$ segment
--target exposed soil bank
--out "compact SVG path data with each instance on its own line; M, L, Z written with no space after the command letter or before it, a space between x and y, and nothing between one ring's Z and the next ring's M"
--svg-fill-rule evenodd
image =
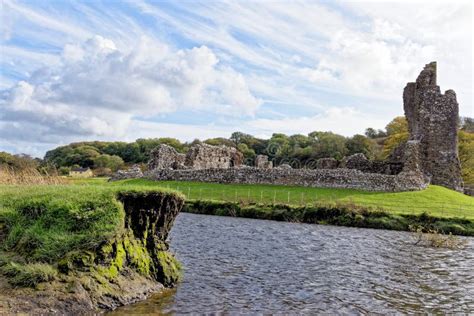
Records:
M180 277L180 264L168 250L166 239L174 220L185 202L180 194L147 190L116 190L110 202L116 204L120 221L118 226L110 228L113 234L103 234L97 243L87 242L69 247L67 252L59 258L35 260L39 253L27 248L46 247L40 242L49 240L37 238L37 244L23 245L28 239L27 233L17 240L14 235L19 223L23 223L23 229L26 233L32 227L45 235L56 234L53 238L62 239L62 233L72 233L84 227L66 227L64 222L52 230L47 230L48 220L54 212L65 212L56 216L79 216L82 220L77 222L87 226L97 224L93 218L101 213L95 212L107 203L100 205L91 199L85 203L73 203L65 197L60 201L59 209L31 198L25 202L29 207L28 217L24 218L25 204L5 203L1 207L4 233L0 255L0 313L18 313L41 314L46 313L75 314L93 313L112 309L144 299L149 295L176 284ZM7 217L5 210L7 206L11 212ZM64 242L71 242L71 238L64 238ZM102 227L93 227L92 233ZM58 223L52 222L48 225L54 226ZM55 253L52 249L50 255Z
M230 202L208 201L186 201L183 212L199 214L242 217L248 218L307 223L369 228L408 231L421 227L424 231L433 230L446 234L450 234L469 236L474 236L474 221L468 219L456 218L446 218L430 216L424 213L417 215L401 215L380 211L375 211L353 205L341 204L314 206L298 207L283 205L274 205L242 204Z

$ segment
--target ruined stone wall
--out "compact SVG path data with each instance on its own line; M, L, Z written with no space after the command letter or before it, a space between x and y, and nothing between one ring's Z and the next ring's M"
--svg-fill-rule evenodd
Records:
M242 165L244 159L243 154L239 152L236 148L225 146L213 146L206 144L197 144L189 149L186 155L185 164L186 168L197 169L220 168L229 168Z
M255 159L255 166L256 168L265 169L272 169L273 167L273 162L268 160L269 157L265 155L257 155Z
M455 91L449 90L442 94L436 80L436 61L426 65L415 82L408 83L404 90L403 97L405 114L408 121L410 140L419 141L420 166L423 173L431 178L431 183L444 186L462 192L463 186L457 148L457 126L459 111Z
M161 145L154 149L150 153L150 160L147 167L151 170L154 169L163 169L167 168L178 169L183 168L185 160L185 155L177 152L174 148L165 144L161 144Z
M420 190L426 188L428 183L423 177L418 174L408 173L403 172L398 175L387 175L372 173L364 173L358 170L352 169L323 169L319 170L301 169L284 169L280 168L266 169L262 169L250 167L243 167L241 168L215 169L187 170L156 169L145 173L145 177L154 180L166 180L189 181L220 183L261 184L292 185L310 187L344 188L359 189L371 191L378 191L391 192Z
M111 181L115 181L129 179L139 178L143 177L143 173L138 165L133 165L130 169L126 170L119 170L108 180Z

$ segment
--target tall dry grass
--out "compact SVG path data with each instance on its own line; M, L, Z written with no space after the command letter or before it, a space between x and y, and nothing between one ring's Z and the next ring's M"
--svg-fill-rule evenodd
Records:
M17 170L7 166L0 166L0 184L17 185L55 185L66 184L67 180L61 177L57 173L51 174L42 174L37 170L33 168L29 168L21 169Z

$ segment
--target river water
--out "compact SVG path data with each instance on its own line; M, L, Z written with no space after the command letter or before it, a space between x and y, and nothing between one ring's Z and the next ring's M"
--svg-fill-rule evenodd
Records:
M175 290L170 290L142 302L121 308L112 314L223 313L247 313L311 314L318 313L345 314L382 313L474 313L474 239L470 238L468 246L463 250L436 249L415 245L411 233L402 232L290 223L237 218L188 214L181 213L178 217L170 235L170 247L185 267L184 279Z

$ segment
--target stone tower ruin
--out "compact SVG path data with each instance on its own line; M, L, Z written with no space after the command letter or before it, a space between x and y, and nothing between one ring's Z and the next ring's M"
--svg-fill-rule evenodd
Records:
M436 62L431 62L424 67L415 82L408 82L404 90L403 97L405 115L407 119L410 137L411 141L419 142L419 148L421 171L427 176L431 178L431 183L463 192L463 185L458 154L458 141L457 132L459 109L454 90L447 90L443 95L437 83L437 67Z

